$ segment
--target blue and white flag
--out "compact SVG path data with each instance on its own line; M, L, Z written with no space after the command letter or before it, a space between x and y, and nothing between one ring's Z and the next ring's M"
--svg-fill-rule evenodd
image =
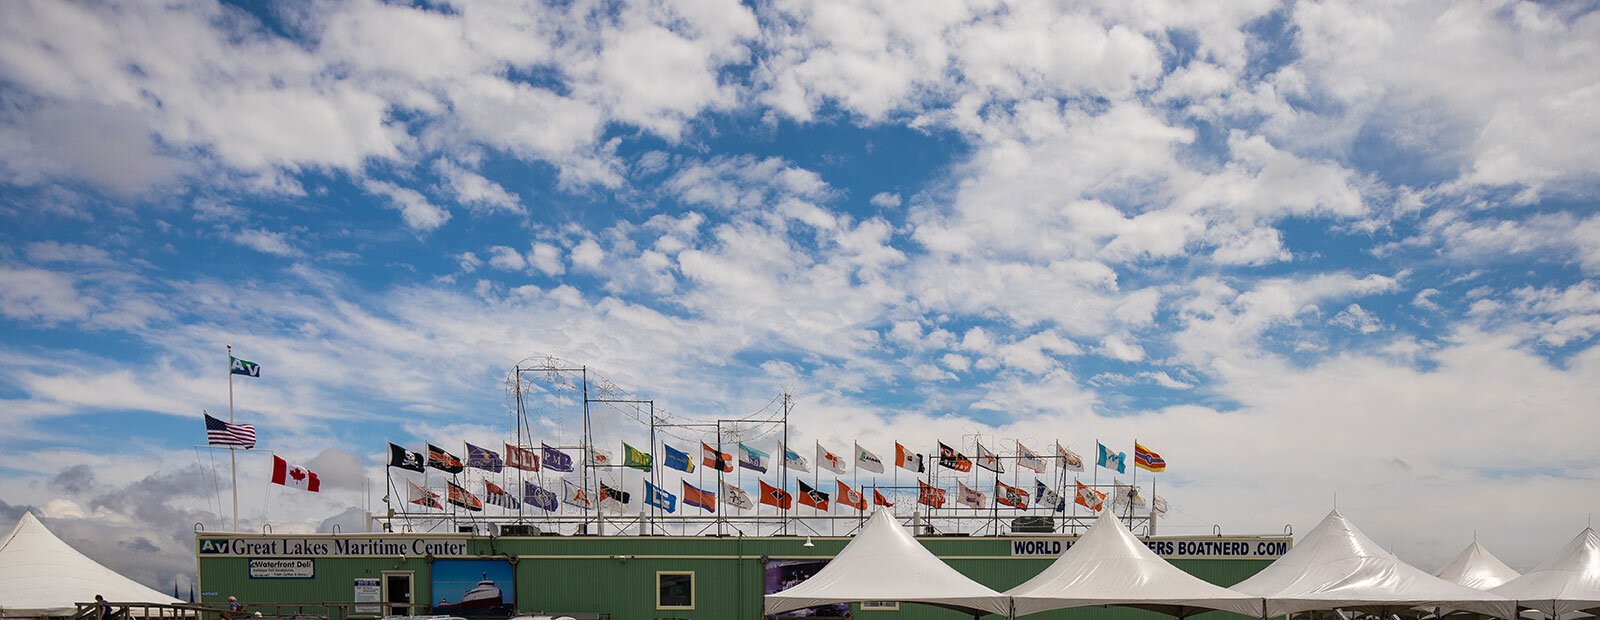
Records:
M1052 507L1057 512L1065 512L1066 504L1065 499L1048 487L1040 480L1036 478L1036 506L1043 506Z
M593 507L593 502L587 489L573 484L569 481L564 480L563 483L565 490L564 502L576 506L584 508L589 508Z
M1120 473L1126 473L1126 452L1116 452L1114 453L1103 445L1097 442L1097 449L1098 453L1097 466L1108 469L1112 469Z
M785 457L785 468L792 470L796 470L809 473L811 471L808 461L801 455L789 449L785 445L784 449Z
M644 481L645 493L645 504L662 509L669 513L675 512L677 500L677 497L669 491L657 486L647 480Z
M574 471L572 457L560 450L551 447L546 444L541 443L543 463L543 467L551 471L562 472L570 472Z
M663 444L664 450L664 462L666 467L688 473L694 472L695 468L695 464L688 453L677 449L667 444Z
M558 499L555 493L532 482L524 482L524 502L528 505L537 507L548 512L553 512L559 509Z
M496 473L501 472L504 466L503 460L497 452L466 443L467 453L467 459L466 466Z
M740 451L739 466L746 469L750 469L762 473L766 473L768 469L768 464L770 460L770 455L766 452L754 449L747 446L741 442L737 445Z

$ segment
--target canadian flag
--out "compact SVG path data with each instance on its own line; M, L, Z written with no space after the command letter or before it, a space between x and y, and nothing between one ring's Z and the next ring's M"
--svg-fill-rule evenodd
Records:
M274 464L271 482L281 485L305 490L311 492L320 492L320 481L317 475L309 470L290 464L280 457L274 456Z

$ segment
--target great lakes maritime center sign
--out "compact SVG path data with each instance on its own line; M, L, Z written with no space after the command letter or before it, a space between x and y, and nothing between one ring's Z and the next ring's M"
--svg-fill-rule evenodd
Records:
M261 537L239 538L202 536L197 539L197 553L203 557L256 556L291 557L355 557L420 556L448 557L469 556L469 544L463 539L382 537L364 538L358 537L301 538L289 537Z

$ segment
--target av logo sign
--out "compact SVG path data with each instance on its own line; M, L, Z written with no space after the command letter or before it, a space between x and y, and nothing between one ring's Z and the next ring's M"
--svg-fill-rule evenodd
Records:
M199 539L199 554L224 554L228 553L230 546L230 539Z

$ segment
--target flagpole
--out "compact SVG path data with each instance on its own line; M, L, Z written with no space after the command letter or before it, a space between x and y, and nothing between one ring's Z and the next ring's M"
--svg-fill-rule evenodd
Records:
M782 455L782 467L780 471L780 488L787 496L787 483L788 455L789 451L788 440L790 405L790 394L786 389L783 394L783 410ZM787 535L789 516L789 509L780 509L782 513L781 526L781 534ZM791 498L791 508L793 502Z
M1152 486L1152 496L1150 500L1150 509L1147 532L1148 537L1156 535L1156 516L1155 511L1156 491L1156 483L1157 477L1153 475L1151 478Z
M238 489L236 459L236 446L230 445L230 466L232 482L232 528L233 532L239 532L238 507ZM234 393L232 376L233 358L231 351L231 344L225 344L229 358L228 369L229 404L229 424L234 423Z
M1133 494L1137 492L1137 472L1139 468L1138 461L1137 439L1135 437L1134 442L1135 447L1133 451L1135 456L1135 467L1133 468L1130 494L1128 498L1128 526L1131 531L1133 528L1133 522L1134 506L1132 502Z

